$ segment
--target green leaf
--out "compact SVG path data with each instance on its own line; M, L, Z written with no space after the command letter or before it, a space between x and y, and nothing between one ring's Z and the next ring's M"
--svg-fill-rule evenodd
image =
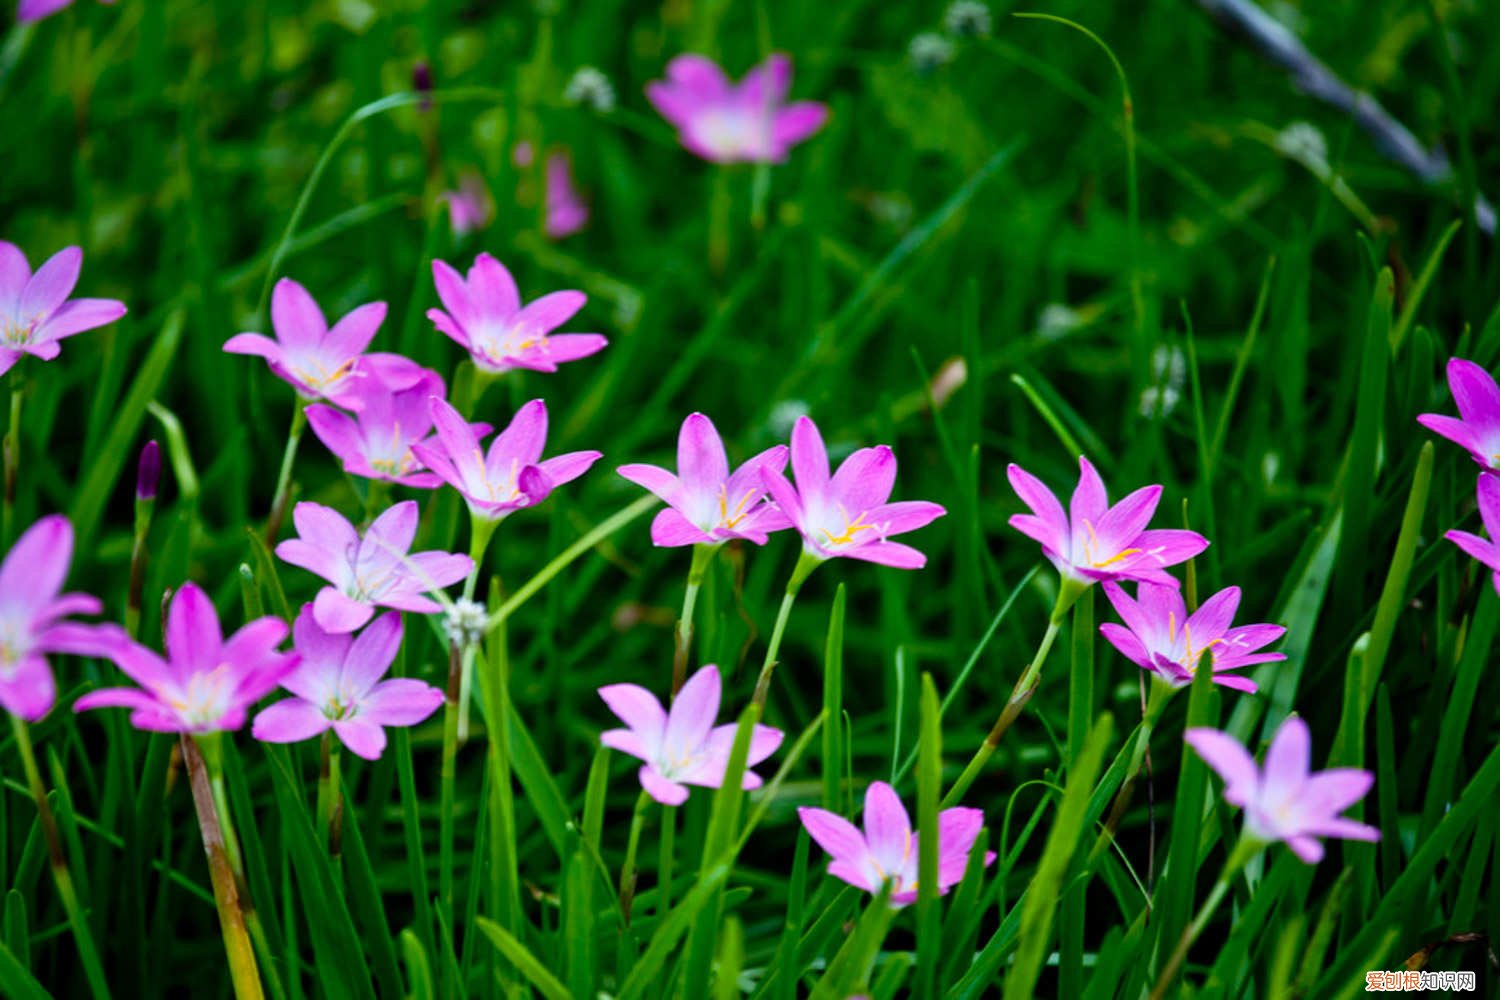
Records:
M503 928L488 918L478 917L477 927L500 953L548 1000L573 1000L575 995L518 940Z
M935 990L941 940L941 916L939 908L938 880L939 838L938 834L939 800L942 795L942 736L936 687L930 674L924 672L921 681L917 783L918 874L917 889L917 995L932 996Z
M0 943L0 992L12 1000L51 1000L51 995L26 969L8 947Z

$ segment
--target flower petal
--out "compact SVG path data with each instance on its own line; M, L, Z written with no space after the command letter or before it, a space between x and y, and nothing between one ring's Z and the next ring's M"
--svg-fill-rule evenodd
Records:
M83 254L79 247L71 246L63 249L46 261L31 277L21 295L19 306L19 318L24 321L32 318L49 316L63 304L76 285L80 273Z
M865 836L872 860L883 871L890 873L900 872L911 856L911 826L907 811L892 787L885 782L875 781L868 788L865 796L863 820Z
M333 724L322 711L312 703L299 697L291 697L277 702L259 712L252 723L252 737L263 742L281 743L300 742L318 736Z

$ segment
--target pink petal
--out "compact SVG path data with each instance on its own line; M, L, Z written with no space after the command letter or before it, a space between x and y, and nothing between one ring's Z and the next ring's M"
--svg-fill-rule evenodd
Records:
M1113 553L1132 544L1149 523L1157 507L1162 490L1162 486L1154 485L1136 490L1123 499L1100 518L1092 522L1099 541L1099 551ZM1075 517L1074 524L1079 524Z
M34 339L45 341L55 341L114 322L127 313L124 303L115 300L92 298L83 298L66 302L35 332Z
M1267 800L1276 802L1285 801L1288 795L1301 788L1308 778L1311 753L1310 736L1306 723L1299 716L1291 715L1284 721L1272 740L1265 757L1262 793Z
M395 559L405 556L414 541L420 515L419 506L415 501L408 500L396 503L378 515L367 530L361 546L362 552L378 552Z
M418 724L432 715L445 701L444 693L436 687L411 678L397 678L384 681L376 685L360 703L356 718L382 726L410 726Z
M615 684L602 687L597 692L614 714L641 738L646 748L653 754L662 741L667 723L667 714L656 697L644 688L633 684Z
M1492 539L1500 539L1500 477L1487 472L1480 475L1477 485L1476 498L1483 525Z
M328 331L325 317L316 302L303 286L287 277L277 282L272 296L271 315L276 338L285 346L294 350L315 350Z
M1039 479L1012 463L1008 466L1007 476L1013 490L1035 516L1035 521L1020 522L1024 515L1012 518L1010 522L1013 527L1044 545L1060 553L1067 551L1069 546L1069 527L1067 516L1057 498Z
M1447 416L1434 414L1422 414L1416 418L1419 424L1436 433L1458 444L1465 449L1477 454L1483 454L1483 447L1470 425L1459 419Z
M1195 647L1201 649L1209 642L1222 637L1229 629L1240 600L1241 594L1239 587L1231 586L1216 593L1201 604L1188 620L1186 625L1191 631Z
M1288 847L1304 862L1310 864L1317 864L1324 855L1324 849L1321 843L1311 836L1291 836L1286 841Z
M443 331L467 346L469 340L462 330L472 325L478 318L479 312L472 300L464 277L455 269L443 261L435 259L432 264L434 284L440 299L448 315L436 310L429 310L427 314ZM439 315L446 319L451 315L452 329L445 329L438 321Z
M629 729L614 729L601 732L600 740L603 745L642 760L650 759L651 752L637 733Z
M608 341L603 335L591 333L552 334L546 341L546 351L553 363L560 364L576 360L596 354L607 346Z
M552 488L572 481L587 472L590 467L602 457L602 453L595 451L578 451L552 457L537 464L537 468L545 475Z
M472 560L466 555L433 551L414 553L407 559L411 576L419 583L422 590L429 591L440 590L467 577L473 568Z
M1448 362L1447 371L1449 385L1460 413L1464 420L1479 429L1492 427L1500 423L1500 389L1491 375L1482 367L1472 362L1454 357Z
M852 886L875 894L880 891L880 886L870 881L868 869L863 861L858 863L848 862L841 860L833 860L829 865L827 870L830 875Z
M763 483L781 510L800 531L805 519L805 512L801 497L781 471L764 465L761 470Z
M293 509L294 525L302 539L328 551L339 554L347 559L357 547L359 537L352 524L334 509L323 505L310 502L299 502Z
M545 445L548 427L548 417L545 402L539 398L522 405L505 429L501 431L490 445L486 463L487 474L492 478L508 478L511 461L516 459L522 465L535 464L540 458Z
M26 23L44 18L71 5L74 0L20 0L17 12L17 23Z
M782 157L786 149L805 140L820 130L827 122L829 115L828 106L817 102L797 102L775 112L772 123L772 142Z
M688 53L676 56L666 67L667 80L703 99L719 98L728 94L731 86L722 69L710 59L700 55Z
M1100 632L1123 656L1143 669L1151 669L1152 660L1150 654L1133 632L1119 625L1112 623L1104 623L1099 626Z
M1238 740L1221 731L1210 728L1192 728L1185 732L1184 739L1225 782L1224 798L1233 805L1244 805L1256 791L1260 778L1254 759Z
M677 509L669 507L658 512L651 525L650 534L653 544L662 547L677 547L694 544L707 544L716 541L689 521Z
M817 427L809 417L803 415L795 422L791 436L791 463L798 493L805 508L819 509L829 491L830 477L827 452Z
M639 769L638 776L644 789L658 802L664 805L680 805L688 799L689 791L687 787L664 778L647 763Z
M721 693L721 678L716 665L708 664L696 671L686 682L672 701L668 714L663 740L663 752L673 758L691 758L705 744L718 715Z
M342 463L347 471L353 471L354 467L368 468L364 451L366 446L364 436L353 418L331 406L316 404L307 406L304 411L315 435Z
M737 97L751 107L769 107L783 104L790 87L791 77L791 59L784 53L777 52L769 55L759 64L750 70L737 86Z
M627 464L617 468L617 473L631 482L646 489L670 505L677 506L682 502L682 489L676 476L664 468L647 464Z
M888 446L858 449L843 461L830 481L829 494L834 502L841 503L852 517L886 503L893 489L897 468L896 459Z
M257 714L252 725L252 737L263 742L281 743L300 742L317 736L329 728L332 723L322 711L312 703L299 697L292 697L277 702Z
M151 695L144 691L134 688L103 688L85 694L77 699L73 704L74 713L100 708L121 707L146 712L163 712L163 706ZM163 729L159 731L176 731L172 729Z
M23 252L16 245L0 239L0 316L13 316L19 311L20 299L31 276L30 267Z
M763 496L766 490L761 472L763 467L779 472L785 470L789 457L789 449L783 445L777 445L762 451L745 462L728 477L726 492L733 504L746 495Z
M824 809L811 807L799 807L797 811L802 824L814 841L834 859L848 864L857 870L862 868L868 858L869 854L864 835L852 824L838 815Z
M961 881L965 873L975 842L983 827L984 817L982 809L957 807L942 810L938 817L939 853L939 889L943 890Z
M1143 578L1140 570L1152 570L1178 564L1194 557L1208 547L1207 539L1195 532L1183 529L1150 529L1137 536L1133 545L1142 551L1117 562L1114 567L1120 574L1129 578Z
M35 722L47 714L55 702L56 694L55 682L50 668L44 656L34 654L23 657L12 665L9 677L0 677L0 706L12 714L28 722Z
M888 873L901 872L911 855L911 826L907 811L892 787L884 782L876 781L871 783L865 795L863 820L865 837L871 858L880 869Z
M538 338L546 335L569 320L581 310L588 300L584 293L574 290L553 292L543 296L522 308L511 321L517 328L524 329Z
M283 361L284 351L281 345L274 340L258 333L240 333L225 342L222 349L229 353L258 356L279 363Z
M866 515L867 523L877 525L885 536L903 533L918 529L945 515L946 511L941 505L926 501L901 501L894 503L884 504L868 509Z
M488 253L480 253L469 273L468 291L478 315L493 318L509 317L520 309L520 296L515 282L509 271L498 260Z
M1090 462L1084 457L1080 456L1079 460L1080 474L1079 481L1071 498L1069 519L1075 533L1082 529L1083 522L1087 521L1094 526L1096 531L1108 508L1107 494L1101 478Z
M880 541L845 549L839 554L846 557L901 569L919 569L926 565L926 556L918 550L901 543L885 541Z
M0 598L5 604L30 610L38 609L55 598L61 589L70 565L73 545L73 532L70 523L64 515L48 515L33 523L14 544L0 565Z
M387 315L387 305L383 302L373 302L359 306L339 320L329 332L322 345L322 352L328 357L342 360L364 353Z
M701 413L692 413L684 420L679 433L677 449L678 473L683 490L685 503L695 505L710 500L717 503L721 489L725 487L729 474L728 462L723 443L710 418Z
M372 691L391 666L399 649L403 634L401 616L395 612L387 612L375 618L353 641L342 660L338 689L341 695L352 701L359 701Z
M77 284L83 256L80 247L73 246L62 249L42 265L30 279L22 293L19 305L19 319L25 320L40 316L49 316L63 304Z
M206 594L195 584L190 581L181 585L174 596L168 609L165 633L165 645L169 661L180 677L195 672L212 670L219 664L223 645L222 631L216 611Z
M313 603L315 619L321 628L332 633L346 633L355 631L366 623L374 614L373 606L350 598L332 587L326 587L318 592Z
M367 760L377 760L385 748L387 740L383 729L379 724L361 717L332 722L332 727L338 737L353 753Z

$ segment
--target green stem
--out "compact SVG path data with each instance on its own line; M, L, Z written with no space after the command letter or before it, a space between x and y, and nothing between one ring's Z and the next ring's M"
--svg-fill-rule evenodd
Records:
M464 585L463 596L464 601L473 601L479 576L482 571L485 553L500 521L471 514L471 540L469 555L473 565ZM467 643L462 651L461 675L458 702L457 738L460 744L467 742L469 730L469 710L473 680L473 667L476 647Z
M491 661L482 686L487 727L487 748L490 770L488 805L489 810L490 888L489 908L492 916L506 930L518 936L522 930L522 922L509 742L509 662L506 630L502 622L490 635Z
M458 707L462 670L462 655L456 641L450 641L449 654L449 672L446 691L440 776L440 851L439 896L443 926L452 932L454 908L454 818L458 715Z
M365 501L364 519L366 523L372 522L382 509L389 504L390 494L390 484L383 480L370 479L368 483Z
M694 546L693 554L686 587L683 606L676 630L671 694L674 698L685 682L694 632L694 610L698 594L707 569L718 549L718 545L700 544Z
M230 863L228 849L203 754L192 736L184 733L181 738L183 758L186 764L207 858L232 982L237 1000L262 1000L264 996L238 895L237 880Z
M643 788L639 795L634 809L628 836L626 856L621 869L619 888L619 895L623 919L628 925L636 888L637 874L636 860L640 837L644 823L646 812L653 800Z
M670 910L672 898L671 887L674 869L675 851L674 845L677 808L672 806L663 806L661 827L659 839L658 874L658 899L657 914L659 919L664 920Z
M146 565L148 535L154 508L154 499L137 499L135 503L135 519L124 623L127 634L132 639L138 639L143 607L144 575Z
M1043 664L1060 631L1065 612L1088 587L1064 576L1047 629L1035 654L1015 686L996 722L964 770L940 803L943 808L951 807L959 801L997 748L1002 737L1027 704L1038 686Z
M752 700L753 705L763 707L767 698L770 681L777 662L776 658L793 604L802 584L810 574L823 560L803 549L787 586L773 629Z
M1160 1000L1166 993L1181 967L1191 946L1201 933L1230 887L1232 880L1241 868L1263 848L1264 844L1248 836L1243 836L1230 856L1213 889L1196 914L1192 922L1184 931L1173 953L1150 994L1150 1000Z
M306 425L306 416L303 402L300 398L296 401L271 507L265 531L265 541L268 546L273 546L282 523L290 496L294 463L301 437Z
M11 715L12 728L29 788L38 811L39 821L48 846L51 871L79 952L79 956L93 995L99 998L109 998L110 994L102 965L73 883L59 832L36 761L27 723L18 716Z
M320 837L333 862L333 868L336 876L340 873L341 840L343 808L340 769L340 749L331 730L325 730L321 740L320 753L321 761L317 797L317 809Z
M716 278L725 274L730 250L730 226L731 200L729 171L721 167L714 171L710 199L708 242L708 261L711 272Z
M0 525L0 537L8 547L14 537L14 511L19 457L21 416L23 393L23 385L19 376L13 374L11 380L10 421L4 440L4 490L3 521Z

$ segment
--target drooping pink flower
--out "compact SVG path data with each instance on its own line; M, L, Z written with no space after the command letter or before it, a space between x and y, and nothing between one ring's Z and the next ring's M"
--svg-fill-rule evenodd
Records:
M385 726L414 726L430 716L444 702L444 693L437 688L409 677L382 680L394 660L403 638L400 613L388 612L375 618L359 635L329 633L317 624L312 605L305 603L293 626L294 646L301 658L298 666L281 679L281 686L295 696L278 702L259 712L253 721L252 736L266 742L297 742L310 739L331 728L348 749L366 759L377 760L386 745Z
M494 374L514 369L555 372L558 365L597 353L607 345L606 337L593 333L551 333L569 320L585 305L587 298L581 291L554 291L523 307L516 284L507 269L489 253L480 253L466 278L443 260L433 261L434 284L445 309L431 309L426 313L437 329L464 347L480 369Z
M370 383L356 391L361 405L352 416L334 407L321 404L309 405L306 409L308 421L315 434L342 462L345 471L361 477L383 480L417 488L437 488L443 480L425 468L412 452L412 445L429 440L432 422L428 399L445 395L445 387L440 376L430 371L412 387L394 392ZM491 429L487 424L475 424L476 434L487 434Z
M17 23L25 23L42 19L71 5L75 0L19 0L17 15ZM100 0L101 3L113 5L117 0Z
M550 239L559 240L582 230L588 222L589 208L573 181L570 159L566 153L558 151L549 154L545 167L544 233Z
M1483 472L1479 477L1477 487L1477 502L1483 525L1490 538L1486 539L1476 534L1455 529L1445 533L1445 537L1493 572L1492 582L1500 594L1500 543L1500 494L1500 478Z
M723 442L709 417L693 412L681 425L677 445L678 476L661 467L647 464L627 464L616 469L624 478L651 491L670 506L657 514L650 529L653 544L666 547L696 544L718 544L737 537L764 545L768 532L790 527L792 522L773 504L765 503L766 489L760 469L768 467L780 472L787 463L787 447L778 445L754 456L731 474Z
M785 161L791 147L814 135L825 123L829 112L825 104L814 102L786 103L792 72L790 57L776 52L752 69L738 85L730 82L721 68L707 57L691 54L678 55L667 66L666 79L647 84L646 95L659 112L676 128L683 146L703 159L718 163L751 162L779 163Z
M1086 585L1099 580L1132 580L1178 586L1177 581L1163 569L1191 558L1207 547L1208 541L1196 532L1180 529L1146 529L1159 501L1162 487L1154 485L1138 489L1111 508L1102 479L1086 458L1080 457L1080 478L1066 514L1054 494L1039 480L1012 463L1007 474L1013 489L1033 513L1011 516L1009 525L1042 545L1043 553L1064 577Z
M1500 473L1500 388L1493 377L1481 366L1473 362L1455 357L1447 363L1447 376L1450 390L1460 414L1459 418L1436 414L1423 414L1417 417L1418 422L1430 430L1464 447L1482 468Z
M444 192L440 197L448 203L451 228L457 237L485 228L494 217L494 205L482 178L477 172L470 170L462 173L457 190Z
M912 829L908 813L891 785L877 780L867 788L864 804L864 831L836 814L820 808L800 807L797 814L810 835L832 858L828 873L853 886L877 894L888 879L893 882L890 900L893 906L904 906L916 901L919 863L919 836ZM963 879L976 840L983 826L983 812L976 808L956 807L940 811L938 818L938 894L945 894ZM997 856L991 851L985 853L984 864L988 867Z
M468 556L435 551L408 553L417 532L419 513L415 500L395 504L376 517L362 537L348 520L331 508L311 502L298 502L292 514L299 537L281 542L276 548L278 558L316 574L331 583L320 591L313 602L314 616L323 630L337 634L352 632L370 620L377 606L428 614L441 610L441 605L425 595L463 579L473 567Z
M1229 672L1260 663L1284 660L1286 654L1256 652L1285 634L1285 628L1270 623L1230 627L1242 593L1238 587L1228 587L1209 598L1190 616L1178 587L1149 583L1138 584L1138 602L1112 581L1104 582L1105 593L1125 624L1105 623L1098 628L1123 656L1177 688L1190 684L1204 655L1210 656L1214 682L1228 688L1254 693L1258 687L1253 681Z
M1284 841L1300 859L1310 864L1320 861L1324 852L1319 836L1374 841L1380 839L1378 829L1340 815L1346 808L1363 798L1373 783L1373 773L1362 769L1338 768L1310 774L1310 739L1307 725L1299 716L1289 716L1275 734L1267 751L1263 768L1258 767L1252 755L1232 736L1212 728L1193 728L1186 731L1185 739L1225 782L1224 799L1245 809L1247 835L1261 842Z
M419 377L415 363L396 355L364 355L388 310L384 302L372 302L357 307L329 328L321 308L302 285L286 277L277 282L272 296L271 311L275 340L258 333L241 333L229 339L223 346L225 352L263 357L273 373L291 385L304 400L324 399L352 409L360 405L356 387L372 374L399 385Z
M216 611L206 594L191 581L177 589L168 610L165 637L166 659L136 643L125 641L108 654L122 671L138 684L140 688L105 688L84 695L75 702L74 711L111 707L130 708L132 726L147 731L201 733L242 728L249 708L272 690L298 663L297 653L281 653L275 648L287 637L287 625L278 618L267 616L251 621L225 640Z
M896 459L888 446L865 447L852 453L830 477L828 454L818 429L809 417L798 417L791 434L790 460L796 481L795 489L779 469L762 464L763 481L777 505L802 535L805 552L818 559L848 557L906 569L922 568L927 557L911 546L889 541L888 537L921 528L947 512L940 504L924 501L888 502L896 474Z
M69 520L61 515L48 515L28 527L0 563L0 707L30 723L44 717L55 703L56 687L47 656L54 653L107 657L125 641L123 630L111 625L89 625L63 620L70 615L100 613L102 603L95 597L81 593L60 593L72 559L73 533Z
M666 711L653 693L633 683L602 686L598 692L609 708L628 728L608 730L601 734L602 744L644 761L638 775L643 787L658 803L680 806L689 796L687 785L718 788L723 782L738 725L732 723L715 726L721 699L721 678L716 665L704 665L687 680ZM784 734L775 728L757 724L752 732L742 786L746 790L760 787L763 780L749 769L769 757L781 744Z
M114 322L127 312L125 305L117 300L85 298L68 300L79 279L83 255L80 247L70 246L50 257L33 275L26 257L18 247L0 240L0 374L10 370L26 353L46 361L59 356L61 339Z
M428 403L436 432L436 442L413 444L413 452L420 461L463 495L473 515L497 521L515 510L542 502L555 487L574 480L588 470L603 455L596 451L578 451L541 460L547 432L547 410L543 400L535 399L522 406L508 426L493 439L486 454L480 446L481 432L465 421L453 406L433 396Z

